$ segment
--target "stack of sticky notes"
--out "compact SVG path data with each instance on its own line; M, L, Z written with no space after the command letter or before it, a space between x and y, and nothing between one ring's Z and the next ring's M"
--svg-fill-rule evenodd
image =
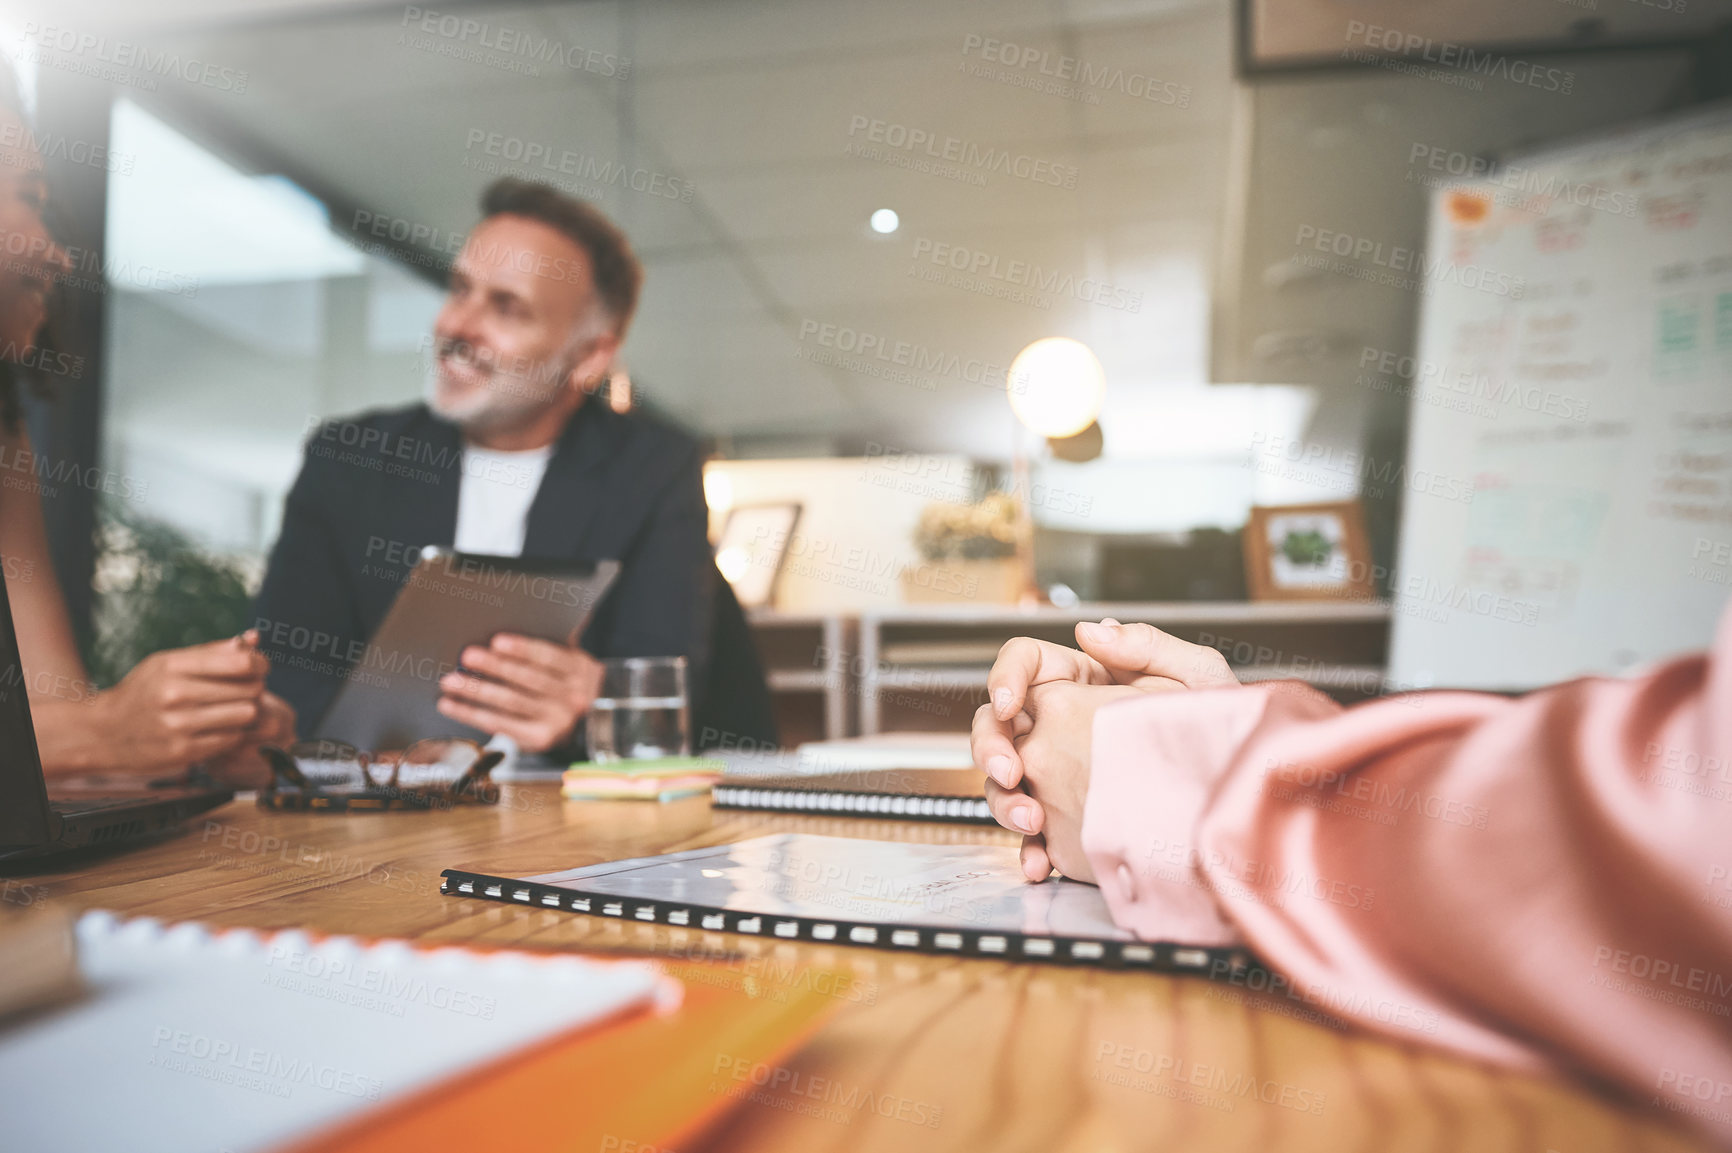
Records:
M664 801L708 793L715 782L723 775L725 764L721 760L693 757L669 757L604 763L578 763L565 771L562 780L562 796L572 800L611 800L634 799Z

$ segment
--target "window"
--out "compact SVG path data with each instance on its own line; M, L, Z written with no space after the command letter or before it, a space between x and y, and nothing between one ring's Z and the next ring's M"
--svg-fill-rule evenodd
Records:
M170 523L211 550L257 562L275 540L283 499L299 467L301 443L313 424L327 416L411 401L421 394L425 371L421 350L442 296L437 287L351 245L330 230L325 206L283 177L245 173L133 103L118 101L113 112L111 150L120 161L109 180L107 247L102 263L108 288L105 459L134 495L133 512Z

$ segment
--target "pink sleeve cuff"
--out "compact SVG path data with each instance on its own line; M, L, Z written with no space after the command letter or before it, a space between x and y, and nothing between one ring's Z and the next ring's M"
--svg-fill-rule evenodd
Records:
M1082 830L1083 847L1115 921L1144 939L1203 945L1239 944L1242 940L1208 887L1195 839L1199 819L1234 756L1267 707L1272 686L1164 693L1101 708L1094 718L1091 774Z

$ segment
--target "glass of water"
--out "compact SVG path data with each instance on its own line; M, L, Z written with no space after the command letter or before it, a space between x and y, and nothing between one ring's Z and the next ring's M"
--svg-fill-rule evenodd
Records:
M690 755L686 660L685 656L613 659L605 661L601 694L593 703L585 721L590 761L600 763Z

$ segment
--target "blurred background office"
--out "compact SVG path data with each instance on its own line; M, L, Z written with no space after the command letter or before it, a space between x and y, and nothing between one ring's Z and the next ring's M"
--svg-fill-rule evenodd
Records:
M60 0L0 5L0 43L25 80L63 234L81 257L30 418L43 457L84 469L46 493L59 575L98 667L112 678L150 649L221 634L242 622L306 435L323 418L422 397L443 276L487 183L504 174L543 179L600 207L630 235L648 274L623 364L597 403L647 408L703 439L717 559L752 612L787 738L965 726L996 645L1017 632L1065 638L1072 622L1113 609L1222 648L1245 677L1302 676L1351 699L1428 683L1514 689L1701 646L1726 588L1713 550L1731 534L1732 355L1732 280L1721 110L1732 91L1732 4L1702 0L1091 0L935 4L790 0L393 4L359 0ZM1521 473L1523 455L1570 435L1601 445L1548 487ZM1603 302L1646 285L1626 342L1601 350ZM1458 236L1483 222L1531 245L1466 252ZM1631 534L1670 525L1651 550Z

